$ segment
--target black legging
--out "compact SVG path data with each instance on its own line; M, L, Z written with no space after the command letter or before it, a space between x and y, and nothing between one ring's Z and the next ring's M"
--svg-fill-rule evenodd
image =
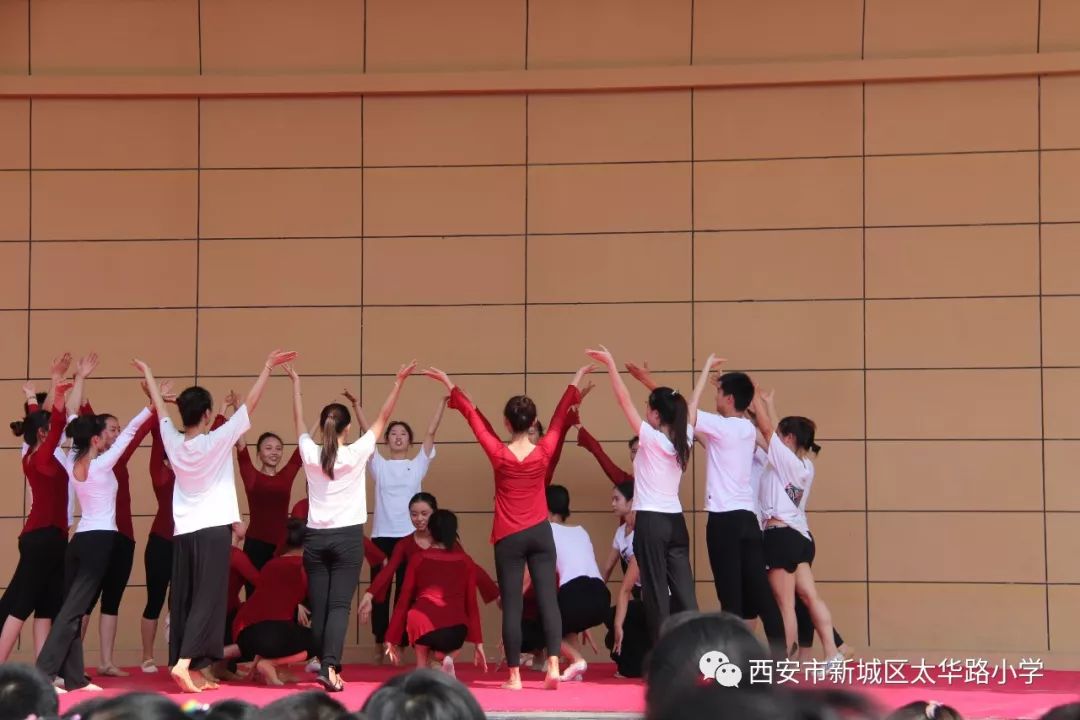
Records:
M100 598L102 615L119 616L119 607L128 583L133 564L135 545L135 541L121 534L116 537L104 578L99 591L94 597L85 614L89 617Z
M689 610L698 610L693 576L689 558L689 537L683 513L665 513L649 511L637 511L633 547L641 577L641 594L645 612L650 644L656 644L662 626L669 614Z
M524 569L528 564L532 584L535 589L549 657L559 657L562 631L556 584L556 551L550 524L547 520L502 538L494 546L497 577L503 605L502 633L507 662L510 668L519 667L522 638L523 587Z
M341 528L327 529L308 529L305 537L303 561L308 578L308 597L311 602L311 628L321 663L320 676L328 678L330 666L340 671L340 662L348 626L352 598L358 586L363 559L363 524Z
M388 586L387 598L382 601L373 601L371 619L373 633L376 644L381 646L385 640L385 633L389 626L391 603ZM391 556L396 545L405 538L376 537L371 540L387 557ZM394 578L393 606L396 606L407 568L405 562L397 567ZM373 565L370 569L370 579L373 584L381 568ZM403 646L408 645L406 640L399 644Z
M255 538L247 537L244 542L243 551L256 569L261 570L263 566L273 558L277 548L274 544ZM245 583L246 597L250 598L254 590L254 585L250 583Z
M21 535L18 540L19 560L12 578L0 599L0 623L8 616L24 621L32 614L38 619L54 619L63 603L65 560L68 544L67 532L51 526L30 531Z
M165 602L172 575L173 551L173 541L154 534L149 534L144 554L144 563L147 597L143 618L150 620L158 620Z

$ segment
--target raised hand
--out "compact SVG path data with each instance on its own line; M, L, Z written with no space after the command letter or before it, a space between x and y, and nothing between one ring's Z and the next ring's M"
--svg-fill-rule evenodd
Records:
M430 367L420 371L421 375L434 379L443 384L447 389L452 391L454 387L453 383L445 372L435 367Z
M608 349L601 344L598 349L588 349L584 352L587 356L609 368L614 366L614 358Z
M166 379L161 382L159 386L159 391L164 401L168 403L175 403L176 399L176 395L174 388L173 381Z
M241 401L239 395L234 390L230 390L225 397L225 403L226 407L231 407L234 411L239 408Z
M417 362L418 361L414 360L408 364L402 365L396 373L396 377L398 381L403 381L411 375L416 370Z
M289 378L295 382L295 381L299 380L299 376L294 367L291 363L287 363L282 366L283 370Z
M72 357L70 353L65 353L53 359L50 369L51 371L51 377L55 383L64 377L67 373L72 361Z
M590 364L583 366L577 371L572 384L579 388L585 376L597 369L591 362Z
M707 359L705 366L706 372L711 372L719 369L723 364L727 362L727 358L719 358L714 354L710 354Z
M289 363L297 357L298 353L294 351L284 351L275 349L267 356L266 366L269 370L286 363Z
M356 396L350 391L347 387L342 393L345 398L354 406L358 404L358 400Z
M36 388L35 383L31 380L29 380L22 385L22 390L28 402L36 402Z
M63 379L54 386L54 395L55 397L54 404L62 402L67 393L71 390L74 385L74 381Z
M136 358L131 360L131 365L142 374L147 377L152 377L151 369L146 362Z
M97 354L92 352L88 355L80 359L76 365L76 375L83 378L88 378L99 363L99 358Z
M581 399L583 400L595 387L595 383L590 381L580 388Z

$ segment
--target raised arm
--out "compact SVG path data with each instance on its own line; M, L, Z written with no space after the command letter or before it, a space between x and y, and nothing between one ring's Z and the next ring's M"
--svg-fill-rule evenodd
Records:
M721 358L717 358L714 354L710 354L695 386L693 390L688 409L688 423L692 426L696 426L697 413L702 395L706 387L709 383L709 379L712 371L721 366L726 360Z
M291 380L293 393L293 411L295 430L298 438L308 432L303 419L303 412L301 382L300 378L294 367L290 364L286 364L282 367Z
M773 404L774 392L757 390L751 403L751 407L753 411L752 416L767 449L775 430L775 408Z
M459 411L469 425L474 435L489 458L493 459L506 447L491 426L464 392L456 386L446 373L436 368L432 367L424 370L421 374L436 380L442 384L450 394L448 406Z
M97 354L92 352L88 355L80 359L76 364L76 368L73 387L67 398L67 404L74 412L78 412L83 401L85 381L97 366L100 363Z
M626 472L616 465L606 453L600 443L584 427L578 426L577 444L586 449L594 456L604 472L613 484L617 485L634 479L632 474Z
M35 449L31 461L39 468L45 468L52 459L54 453L60 442L66 424L65 407L65 396L72 386L72 382L61 379L57 384L53 385L50 395L53 399L49 430L44 441Z
M422 452L426 455L430 455L434 444L435 436L442 420L446 406L449 400L449 396L444 396L439 401L434 415L428 427L422 448Z
M626 419L630 425L632 432L639 433L642 421L640 414L635 406L628 390L619 373L618 368L612 355L603 345L599 350L586 350L586 355L604 365L608 370L616 399Z
M624 366L631 376L638 381L651 392L659 386L651 374L651 370L648 365L648 362L644 362L641 366L631 362L627 362Z
M349 401L359 427L361 436L366 432L370 425L357 398L349 389L345 389L343 394Z
M96 457L91 463L95 468L112 469L124 457L129 446L134 450L133 440L140 431L142 427L151 417L152 413L151 408L145 408L126 425L108 450Z
M55 399L54 392L57 385L63 380L67 373L72 361L72 357L70 353L66 353L53 359L50 367L51 385L42 408L47 410L51 408Z
M274 367L289 363L297 357L297 353L292 351L273 350L268 356L263 368L248 394L244 403L249 416L253 413L261 398L270 375Z
M404 384L406 380L416 368L416 360L402 366L397 373L394 384L375 420L368 428L377 438L381 436L392 413Z
M132 359L132 366L142 373L145 381L144 391L149 393L151 404L159 419L159 422L165 419L168 415L164 400L160 389L153 375L150 367L144 362L138 359Z

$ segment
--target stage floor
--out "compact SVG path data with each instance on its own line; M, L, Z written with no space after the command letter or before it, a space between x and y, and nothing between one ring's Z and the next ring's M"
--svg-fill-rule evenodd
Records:
M580 717L611 714L638 714L644 709L644 687L640 682L614 679L614 665L592 665L584 682L565 683L555 692L543 690L540 675L525 671L525 689L520 692L505 691L499 687L505 678L503 671L484 674L462 663L458 677L472 690L487 713L505 717L526 717L536 714ZM1029 686L1019 679L1003 685L914 686L910 685L860 686L855 688L868 694L885 709L893 709L916 700L933 700L954 706L969 720L996 718L1022 719L1037 718L1052 707L1080 699L1080 672L1046 671ZM180 695L165 670L149 675L130 667L130 678L94 678L110 695L133 691L161 692L181 703L191 699L208 704L227 698L242 699L257 705L264 705L293 691L320 689L313 681L276 689L248 683L233 683L196 695ZM367 698L382 682L408 668L350 665L342 673L349 682L347 689L336 697L351 711L358 710ZM66 710L91 695L86 691L61 695L61 711Z

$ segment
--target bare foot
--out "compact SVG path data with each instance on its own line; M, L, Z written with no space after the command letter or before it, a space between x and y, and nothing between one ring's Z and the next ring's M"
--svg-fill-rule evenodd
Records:
M277 670L278 677L285 683L290 684L300 682L301 678L296 675L287 667L283 667Z
M203 689L209 690L218 689L219 685L217 678L214 675L212 669L208 667L198 671L204 680Z
M561 676L559 669L559 658L553 656L548 658L547 665L547 672L544 683L544 688L548 690L557 690L560 684Z
M502 685L502 689L518 691L522 689L522 684L520 674L520 667L510 667L510 675L508 681Z
M122 670L113 665L107 665L109 666L99 667L99 674L103 676L114 677L128 677L130 674Z
M270 686L283 686L284 682L278 677L276 670L272 663L266 660L260 660L256 667L256 669L265 683Z
M188 670L181 668L175 667L170 670L170 674L173 679L180 688L182 692L191 693L197 693L201 692L202 688L196 685Z

